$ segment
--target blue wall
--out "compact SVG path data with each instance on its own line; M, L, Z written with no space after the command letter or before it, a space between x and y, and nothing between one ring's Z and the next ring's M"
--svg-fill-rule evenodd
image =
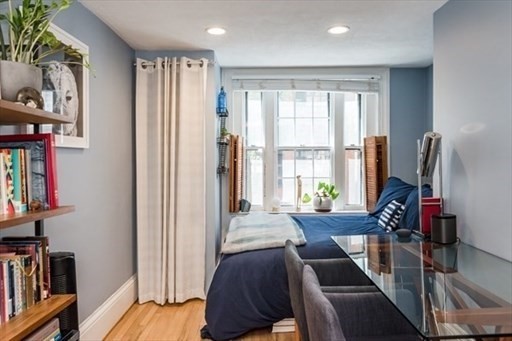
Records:
M77 274L79 318L81 323L96 310L136 272L134 226L134 163L133 150L134 146L133 119L133 69L134 51L94 15L76 1L70 8L60 13L55 20L55 24L88 46L92 68L89 91L90 119L90 148L83 149L57 148L58 186L61 205L75 205L76 212L45 220L45 233L50 237L50 251L71 251L75 253ZM2 230L0 236L33 233L33 225Z
M405 181L413 184L417 183L416 171L417 165L417 140L422 139L425 132L432 130L432 67L426 68L392 68L390 71L390 136L389 140L390 148L390 175L397 176Z

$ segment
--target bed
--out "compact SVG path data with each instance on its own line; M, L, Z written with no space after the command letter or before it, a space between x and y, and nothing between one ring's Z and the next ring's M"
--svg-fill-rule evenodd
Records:
M223 255L214 274L207 296L205 313L206 325L202 331L202 335L216 340L227 340L235 338L251 330L270 326L274 323L293 316L289 295L283 248L266 249ZM347 257L330 237L334 235L385 234L385 230L377 225L381 213L392 199L404 203L418 197L413 185L406 184L397 178L390 178L387 183L374 211L369 214L292 215L292 219L297 223L302 230L307 241L306 244L297 248L301 258L312 259Z

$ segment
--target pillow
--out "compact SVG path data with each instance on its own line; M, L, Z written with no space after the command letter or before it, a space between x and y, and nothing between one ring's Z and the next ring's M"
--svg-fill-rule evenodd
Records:
M416 187L409 184L396 177L389 177L378 200L374 210L369 214L378 218L384 210L388 204L395 200L400 203L405 203L406 200L411 191Z
M415 230L419 229L419 221L418 198L418 191L416 186L411 192L407 198L405 202L405 209L402 215L399 223L399 227L402 228L415 229ZM431 186L428 184L424 184L422 187L422 197L432 197L433 193Z
M379 226L388 232L398 229L400 218L406 206L394 200L390 203L389 203L381 214L378 223Z

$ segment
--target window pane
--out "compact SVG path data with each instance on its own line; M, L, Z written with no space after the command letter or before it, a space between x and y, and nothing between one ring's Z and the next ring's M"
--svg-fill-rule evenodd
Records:
M296 92L295 94L296 110L296 117L312 117L313 111L313 93L309 92Z
M278 189L281 200L281 205L284 206L288 206L295 205L295 178L283 178L285 179L280 179L278 182Z
M294 121L293 117L292 119L285 118L283 119L279 119L278 124L278 145L281 146L291 146L295 145L294 128Z
M307 178L301 177L302 181L302 192L301 199L306 193L312 198L315 192L313 186L313 179L311 178ZM306 203L308 204L301 203L302 206L312 206L312 202Z
M303 177L313 177L313 154L311 150L298 150L295 152L296 158L296 163L297 171L296 175L300 175Z
M352 145L361 146L361 123L359 105L359 95L356 93L344 93L345 100L344 111L344 145L347 146Z
M314 152L315 157L314 164L314 175L315 177L319 177L330 178L331 176L331 154L329 150L318 150Z
M328 93L324 92L318 92L314 93L314 116L317 117L329 117L328 102Z
M313 124L312 119L307 119L298 118L296 121L296 146L311 146L313 139Z
M263 177L263 149L252 150L248 149L246 152L246 198L254 205L263 205L264 178Z
M321 118L316 118L314 121L314 125L313 142L312 142L314 146L326 146L330 145L330 129L329 124L330 120L329 119Z
M265 137L264 126L262 114L262 105L261 92L255 91L247 91L247 105L246 128L246 140L247 146L263 146Z
M295 177L295 161L294 154L295 154L294 150L280 150L278 153L278 176L282 178L283 177Z
M294 92L292 91L281 91L279 93L278 112L278 116L281 117L294 117Z
M346 190L344 194L344 200L347 205L362 205L362 154L361 150L357 149L345 149L345 168L346 166L345 175L345 186Z

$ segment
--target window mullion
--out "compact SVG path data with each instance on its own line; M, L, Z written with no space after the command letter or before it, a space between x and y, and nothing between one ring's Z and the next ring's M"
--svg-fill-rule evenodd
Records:
M276 191L275 187L276 183L275 179L277 174L276 166L277 156L275 148L275 138L277 130L276 127L277 123L275 111L277 106L275 98L276 94L273 92L262 92L263 102L263 112L265 129L264 168L264 210L271 211L271 202L275 195Z
M345 185L345 156L344 133L343 125L344 115L344 93L333 93L334 101L332 102L333 108L333 113L331 117L334 121L333 127L334 131L333 133L334 141L334 155L333 164L334 176L336 188L338 188L341 194L336 201L337 205L336 204L337 209L343 209L345 204L344 195L346 190Z

